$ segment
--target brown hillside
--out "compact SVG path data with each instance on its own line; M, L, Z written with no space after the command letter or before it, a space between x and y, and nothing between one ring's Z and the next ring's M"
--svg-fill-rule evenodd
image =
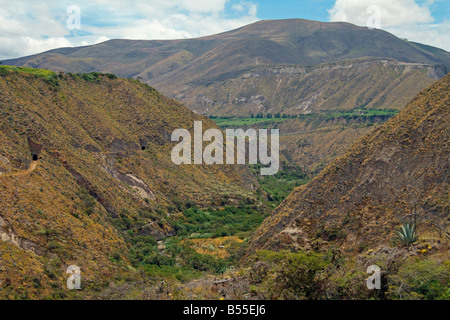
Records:
M78 265L83 271L86 286L95 285L96 281L103 281L114 274L118 267L110 258L126 246L121 230L136 235L151 235L157 239L173 235L173 229L166 219L170 214L177 213L189 203L200 205L219 205L225 197L231 199L252 197L253 179L243 166L178 166L172 163L170 153L174 144L170 140L171 131L178 128L192 128L194 120L202 120L204 129L215 127L213 122L192 112L180 104L160 94L154 89L135 80L119 79L112 75L92 74L77 75L57 74L46 70L26 69L2 66L0 72L0 279L0 296L28 298L52 293L58 295L59 290L48 290L51 285L64 290L65 268L72 263Z
M343 62L306 67L291 65L275 65L249 68L246 72L241 73L229 78L181 86L170 79L163 83L155 85L185 104L191 109L203 114L223 116L248 116L252 114L280 113L290 115L304 114L350 110L358 108L369 109L401 109L421 90L431 84L445 74L445 67L411 63L406 63L385 59L357 59Z
M357 248L389 242L392 238L395 230L408 219L407 215L416 211L420 236L434 231L443 236L448 235L449 201L449 187L448 182L449 166L450 78L449 74L441 80L423 91L399 114L353 145L345 154L334 161L323 170L319 176L308 184L297 189L280 205L255 233L251 242L251 249L270 248L287 248L310 247L317 241L325 242L331 245L338 245L342 248Z

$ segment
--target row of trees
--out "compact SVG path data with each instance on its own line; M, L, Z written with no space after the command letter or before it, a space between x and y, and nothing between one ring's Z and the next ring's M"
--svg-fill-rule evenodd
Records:
M295 118L299 116L300 115L291 114L293 115L277 113L275 114L269 113L265 114L261 113L257 113L256 115L253 113L251 113L250 116L252 118Z

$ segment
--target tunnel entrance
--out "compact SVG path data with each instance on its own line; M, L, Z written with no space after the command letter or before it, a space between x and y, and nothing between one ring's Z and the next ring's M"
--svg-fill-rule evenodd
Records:
M147 147L143 146L140 148L144 151L146 148Z
M37 154L33 154L32 156L32 160L35 161L39 160L38 159L38 155Z

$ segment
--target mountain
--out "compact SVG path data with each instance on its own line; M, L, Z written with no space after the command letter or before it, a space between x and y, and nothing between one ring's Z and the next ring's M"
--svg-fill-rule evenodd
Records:
M129 245L125 237L141 236L159 239L173 235L175 231L168 218L193 205L217 207L231 201L253 198L255 182L245 166L230 165L216 166L174 165L170 155L175 142L171 142L171 133L178 128L192 129L195 120L203 121L203 129L217 128L214 122L189 110L179 103L162 95L154 89L136 80L118 78L111 74L70 74L56 73L46 70L0 66L0 282L0 296L13 298L60 297L67 267L74 263L83 270L84 287L93 287L125 268L114 261L121 261L121 254Z
M259 112L297 114L341 108L348 109L361 108L401 108L419 91L446 74L450 63L450 54L444 50L402 40L382 30L372 30L346 23L328 23L297 19L284 20L265 20L224 33L195 39L142 41L134 40L113 40L92 46L58 49L28 57L4 61L5 64L70 72L89 72L96 71L114 73L120 76L139 78L166 94L179 100L195 111L211 115L248 115Z
M388 245L395 237L394 232L415 213L420 238L439 239L438 235L445 237L449 234L448 224L449 212L449 176L450 132L448 124L450 120L450 74L424 90L417 96L397 115L354 144L340 157L331 163L313 180L308 184L298 188L279 206L254 234L251 243L251 249L310 248L320 244L327 248L338 247L348 252L358 251L381 244Z
M329 64L324 64L308 67L289 65L277 65L258 67L253 68L246 73L232 79L212 82L198 87L180 87L171 89L177 99L183 102L192 109L204 114L220 116L230 116L247 117L252 114L281 114L291 116L303 114L319 113L341 111L348 111L356 109L401 109L421 90L445 74L446 67L399 62L394 60L381 59L359 59Z

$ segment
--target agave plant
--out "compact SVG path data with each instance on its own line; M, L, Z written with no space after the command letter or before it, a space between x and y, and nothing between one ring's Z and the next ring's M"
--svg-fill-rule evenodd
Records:
M396 231L397 236L401 242L407 245L410 245L417 241L417 235L416 231L415 224L413 224L405 223L405 224L401 226L400 230Z

